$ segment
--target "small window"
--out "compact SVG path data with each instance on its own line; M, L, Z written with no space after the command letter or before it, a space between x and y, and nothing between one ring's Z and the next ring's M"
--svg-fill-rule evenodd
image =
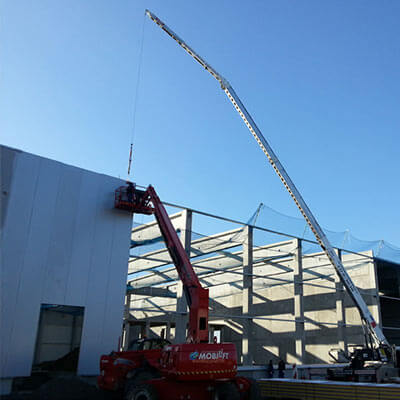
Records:
M136 340L132 340L128 348L128 351L135 351L139 350L139 342Z
M217 343L221 343L221 330L219 329L215 329L214 332L214 337L213 341Z
M200 328L200 330L203 330L207 329L207 325L206 318L202 317L201 317L199 322Z
M151 341L146 341L143 343L143 347L142 350L150 350L151 348Z

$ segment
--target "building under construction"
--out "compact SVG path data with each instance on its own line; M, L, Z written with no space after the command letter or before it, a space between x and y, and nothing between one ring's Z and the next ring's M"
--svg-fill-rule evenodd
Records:
M246 365L264 365L271 359L275 362L280 358L289 363L322 363L333 362L332 356L337 357L339 348L345 351L351 346L363 344L365 339L358 310L344 289L331 264L315 242L270 230L266 227L251 226L192 210L184 209L170 216L203 286L210 289L210 335L220 341L231 341L235 343L242 363ZM178 342L185 340L184 333L187 320L187 308L177 274L161 238L156 221L133 227L132 231L124 328L124 346L135 338L156 335L161 335ZM383 328L385 335L392 344L400 345L400 313L399 302L400 270L398 264L375 257L373 250L358 252L338 248L337 251L352 279L360 290L373 316ZM231 229L208 235L200 234L195 222L203 226L231 226Z
M68 364L68 370L79 375L98 375L99 356L121 347L126 348L135 338L161 336L177 344L186 341L187 305L176 270L166 249L156 222L136 223L129 212L114 209L115 189L124 184L122 180L84 170L7 147L1 146L1 247L2 251L1 374L2 393L9 391L14 377L28 376L53 362L67 361L74 357L75 363ZM365 341L358 311L320 247L306 235L294 235L258 222L244 223L204 213L167 204L171 220L202 284L210 293L210 342L232 342L236 344L239 363L244 366L264 365L270 360L282 359L288 363L310 364L332 362L330 354L340 359L340 352ZM400 344L400 319L399 310L400 266L396 262L377 258L374 250L357 252L339 246L336 250L350 276L358 287L374 318L380 325L391 344Z

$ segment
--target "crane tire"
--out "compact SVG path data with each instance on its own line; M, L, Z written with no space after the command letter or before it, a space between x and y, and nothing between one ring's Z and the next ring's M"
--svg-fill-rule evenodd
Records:
M247 399L250 400L261 400L261 393L260 388L256 380L252 378L247 378L247 379L250 383L249 393Z
M142 384L144 382L159 377L159 374L151 372L152 371L146 370L142 370L144 371L139 372L133 377L127 380L125 385L124 394L124 400L132 400L132 393L134 392L135 388Z
M136 386L136 387L132 392L132 397L128 400L159 400L159 397L157 392L154 386L150 384L143 384Z
M216 389L216 394L217 394L216 398L219 400L240 400L240 394L238 389L236 385L232 382L226 382L219 384Z

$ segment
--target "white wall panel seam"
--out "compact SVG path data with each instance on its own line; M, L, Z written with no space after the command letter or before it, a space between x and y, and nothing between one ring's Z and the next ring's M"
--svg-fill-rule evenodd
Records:
M74 242L73 237L70 244L68 262L68 271L65 278L64 299L64 303L62 304L67 304L67 298L68 290L69 278L71 274L71 267L72 253ZM78 221L77 222L78 213L78 209L80 204L79 200L79 196L76 203L76 208L75 212L73 216L74 219L73 228L70 232L75 232ZM83 171L78 171L80 172L79 177L79 186L75 189L80 191L79 192L80 194L81 190L82 180ZM74 305L76 304L72 304L70 305Z
M62 283L62 279L58 279L63 272L67 269L65 253L65 248L67 244L67 240L70 236L67 226L62 225L67 222L64 213L69 211L70 204L67 204L65 193L66 188L71 171L75 170L66 165L60 172L59 183L57 189L55 213L55 217L52 224L53 228L49 246L48 261L49 268L47 268L44 285L45 289L43 293L42 302L53 304L63 304L64 294L61 289ZM68 220L75 218L72 212Z
M113 247L115 234L116 220L114 216L113 221L113 227L112 232L111 245L109 251L107 267L108 267L107 277L107 281L105 294L108 295L110 283L110 276L112 273L111 264L113 251ZM101 337L101 343L103 343L104 337L104 326L106 322L107 300L104 305L103 314L103 319Z
M92 238L90 248L90 259L88 268L87 273L86 287L84 299L84 305L85 309L83 322L82 326L81 347L84 351L85 345L85 340L87 340L88 323L89 315L90 311L87 306L89 293L90 282L93 266L96 232L97 231L99 208L99 204L97 200L94 204L95 209L94 212L94 221L92 233ZM81 368L81 364L82 356L84 352L81 351L79 356L78 369L78 373ZM96 200L99 197L100 187L99 183L97 183L96 196Z
M47 252L46 261L43 272L42 281L41 293L40 298L40 303L43 303L45 296L45 291L47 287L47 278L49 271L50 264L51 244L51 240L54 235L55 225L58 221L55 221L55 217L57 210L57 206L59 198L58 199L59 193L59 188L61 184L61 175L62 173L61 170L57 173L57 195L54 204L53 212L53 216L51 219L53 222L50 229L49 243L47 248Z
M87 283L90 278L90 264L93 251L96 220L96 212L88 212L87 208L97 204L92 200L92 196L96 198L91 191L91 186L97 181L88 173L84 173L82 176L75 229L73 233L74 240L73 241L72 250L74 271L70 270L70 275L68 279L68 284L67 293L72 299L66 301L73 301L75 306L85 306L87 293ZM78 284L73 278L77 279L81 278ZM75 297L75 300L71 300Z
M98 201L96 201L95 222L94 224L93 235L90 254L90 266L88 270L88 279L86 288L85 305L87 304L89 293L89 287L90 287L89 283L91 275L93 272L93 267L95 251L94 250L96 246L95 245L95 241L98 223L98 217L100 205ZM100 190L100 185L99 185L96 192L97 194L96 198L100 197L99 196Z
M104 265L100 261L104 259L100 257L100 253L108 253L107 249L100 244L105 238L103 230L107 226L106 217L103 212L104 191L108 183L103 176L93 176L99 183L96 192L95 224L94 235L92 242L89 275L86 289L85 306L85 316L82 337L83 351L80 355L80 361L78 367L78 373L88 374L91 369L94 361L92 359L96 356L92 353L101 346L100 335L92 333L98 326L98 321L102 318L104 311L104 290L99 292L96 287L99 283L99 279L105 279L104 272ZM84 356L85 362L83 365L81 362L81 356ZM100 292L102 297L97 297L97 302L94 301ZM98 364L96 360L96 368L98 368Z
M23 246L24 252L21 257L21 265L19 270L18 277L17 286L14 298L14 304L12 316L16 314L17 300L20 293L20 289L23 269L24 269L26 246ZM34 199L36 193L39 174L38 169L40 170L40 164L38 160L36 163L36 169L32 168L29 172L33 172L35 175L35 181L32 198ZM29 219L28 228L24 229L25 242L29 234L28 234L33 211L33 201L28 203L27 198L25 204L30 204ZM25 158L29 161L29 157L24 157L24 154L18 154L17 158L17 162L13 172L13 175L17 173L21 164ZM10 352L12 351L10 344L6 349L5 360L4 367L6 368L8 364ZM11 187L11 192L15 198L16 192L15 187L18 177L14 175ZM15 328L15 324L16 320L12 318L12 322L10 332L9 343L12 340ZM22 240L24 238L19 238Z
M52 178L56 175L59 168L58 164L48 169L48 161L44 159L40 159L40 167L38 176L37 189L33 203L33 210L28 239L25 245L26 249L23 278L21 282L21 294L18 298L17 312L14 317L17 322L18 329L17 333L13 339L15 343L11 347L19 350L14 356L18 364L25 362L25 373L30 373L35 351L35 345L40 317L41 291L43 284L43 271L45 264L46 250L49 246L50 236L48 227L52 220L51 213L55 206L54 196L49 195L55 186ZM25 332L24 328L28 324L33 328ZM26 298L25 293L30 293L29 298L30 302L26 302Z

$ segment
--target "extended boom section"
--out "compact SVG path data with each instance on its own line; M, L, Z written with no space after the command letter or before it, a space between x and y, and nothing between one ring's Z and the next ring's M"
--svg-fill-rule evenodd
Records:
M144 191L138 189L132 185L132 194L128 193L129 199L128 206L131 212L145 214L154 214L169 253L175 266L183 286L189 310L189 325L187 337L187 341L191 343L206 343L209 341L208 332L208 316L209 298L208 289L204 289L201 285L188 256L162 203L155 190L151 185Z
M187 254L162 203L152 186L140 191L133 183L128 182L128 186L117 188L115 195L115 208L148 215L154 214L169 253L176 268L184 289L189 307L189 324L187 343L172 344L163 339L138 339L125 351L113 352L109 355L103 355L100 360L101 375L97 379L100 388L111 391L124 391L126 400L162 400L183 399L200 400L233 399L252 400L258 399L258 387L256 383L246 378L237 376L237 355L234 343L218 343L215 339L209 344L208 329L208 316L209 298L208 289L202 288Z
M334 267L344 285L359 311L363 322L368 331L370 337L378 348L381 346L388 348L389 344L382 331L375 321L359 291L355 286L325 234L310 210L296 187L276 155L236 93L228 81L213 68L161 20L148 10L146 10L146 15L162 29L211 74L219 83L263 151L277 174L294 201L310 227L321 247Z

